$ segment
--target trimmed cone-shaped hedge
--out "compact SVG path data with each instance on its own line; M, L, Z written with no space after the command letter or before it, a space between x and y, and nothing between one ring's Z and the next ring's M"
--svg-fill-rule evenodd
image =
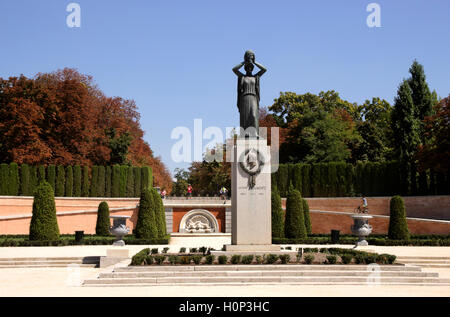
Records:
M302 198L303 208L305 225L306 231L309 236L312 232L311 229L311 225L309 209L309 205L306 199Z
M272 237L277 238L283 238L284 236L284 217L282 209L281 200L281 198L276 187L275 187L271 194L271 201L272 223Z
M73 195L75 197L81 197L82 189L82 177L81 168L79 165L75 165L73 169L74 178Z
M32 218L30 224L29 239L33 241L41 241L43 240L54 241L59 239L59 229L57 221L53 190L50 184L43 180L37 187L35 192L33 204Z
M390 216L388 234L389 239L401 240L405 240L409 239L409 232L407 224L406 216L406 212L403 199L401 196L395 196L391 198L390 205Z
M57 176L56 187L56 191L55 193L57 197L63 197L65 192L65 171L63 166L59 165L57 168Z
M165 237L166 233L165 210L164 209L163 202L160 195L157 191L156 189L152 189L153 201L154 201L155 211L156 222L158 233L158 237L162 238Z
M65 192L65 196L68 197L72 197L73 195L73 171L72 166L67 166L66 169L66 177Z
M96 226L96 234L100 236L106 236L110 235L109 229L110 227L110 220L109 215L110 217L109 208L107 202L101 202L99 205L98 210Z
M155 209L155 205L152 193L150 188L145 188L141 194L139 206L138 215L135 231L136 238L141 239L153 239L158 238L158 231L156 222Z
M302 239L307 237L307 233L305 225L302 198L299 191L294 189L290 189L287 198L286 206L285 227L285 238L291 238Z

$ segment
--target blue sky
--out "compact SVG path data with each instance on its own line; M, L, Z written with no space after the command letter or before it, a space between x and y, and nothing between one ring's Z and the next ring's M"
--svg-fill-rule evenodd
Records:
M442 98L450 94L450 18L450 1L436 0L421 1L415 0L377 1L355 0L280 0L276 1L250 0L178 0L166 1L133 0L127 1L99 0L66 1L62 0L0 0L0 28L2 32L0 43L0 78L23 74L30 77L39 72L48 72L67 67L76 68L82 73L92 75L99 86L108 95L134 99L139 107L142 128L146 131L145 137L156 155L161 157L170 170L189 165L172 162L169 152L175 141L170 138L171 130L179 125L193 128L193 119L203 118L203 127L216 126L223 128L239 124L239 116L236 106L236 79L230 68L242 61L244 50L251 49L255 51L257 60L269 69L261 81L261 106L270 106L281 91L308 92L317 93L324 90L337 90L345 100L361 103L373 97L380 97L392 102L398 85L408 74L409 67L415 58L424 66L429 84ZM81 28L68 28L66 24L66 6L71 2L77 2L81 7ZM381 6L381 28L368 28L366 6L373 1Z

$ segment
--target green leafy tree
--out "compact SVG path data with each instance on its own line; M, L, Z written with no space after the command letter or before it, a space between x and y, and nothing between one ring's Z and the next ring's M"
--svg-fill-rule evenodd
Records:
M72 197L73 195L73 169L70 165L66 167L66 177L65 192L65 196L68 197Z
M34 197L32 213L32 218L30 224L29 239L33 241L55 241L59 239L59 229L56 214L56 210L53 191L51 185L44 181L37 186Z
M110 164L118 164L120 165L127 164L127 160L128 150L132 140L132 138L129 132L125 132L119 136L116 135L116 131L113 127L107 132L109 139L109 147L111 151L110 156Z
M104 201L99 204L97 216L96 229L96 234L100 236L106 236L110 235L109 229L110 227L110 215L108 203Z
M57 172L56 189L56 196L59 197L64 197L65 189L65 171L63 166L59 165L57 168Z
M139 205L138 216L135 231L136 237L139 239L153 239L158 238L158 231L156 221L155 208L155 204L152 193L152 189L147 187L142 190Z
M278 192L278 191L276 186L272 191L271 196L271 203L272 225L272 237L277 238L283 238L284 236L284 214L282 208L281 202L281 198Z
M285 238L303 239L307 237L307 233L305 225L304 213L303 208L302 198L299 192L295 189L291 189L288 193L286 205L285 226Z
M390 205L390 216L388 234L389 239L404 240L409 238L409 232L407 224L406 216L406 212L403 199L401 196L395 196L391 198Z

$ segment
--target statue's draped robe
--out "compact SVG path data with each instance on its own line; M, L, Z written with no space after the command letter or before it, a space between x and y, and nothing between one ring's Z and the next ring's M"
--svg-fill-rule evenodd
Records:
M244 76L238 76L237 97L237 104L240 114L240 125L244 130L250 127L254 127L256 130L256 135L258 135L259 125L259 112L260 88L259 84L260 80L259 76ZM245 94L245 89L244 85L248 85L248 82L244 84L245 77L254 77L254 87L250 87L254 92L254 94Z

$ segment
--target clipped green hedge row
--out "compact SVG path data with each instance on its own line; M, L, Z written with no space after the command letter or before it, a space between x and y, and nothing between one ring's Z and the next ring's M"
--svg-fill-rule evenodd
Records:
M12 237L8 237L4 238L0 237L0 247L29 246L57 246L80 245L112 245L115 240L115 237L102 237L91 235L85 235L83 239L79 242L75 241L75 235L61 235L59 240L52 240L33 241L28 239L28 236L24 236L20 238ZM164 245L169 244L170 236L166 235L164 238L148 239L137 239L135 236L131 235L129 236L125 236L123 239L127 245Z
M38 184L40 179L46 180L52 188L56 197L139 197L143 188L149 187L153 187L153 176L151 167L135 167L123 165L107 166L94 166L90 168L87 166L62 166L48 165L30 166L26 163L19 166L15 163L8 164L4 163L0 165L0 196L32 196Z
M385 246L450 246L450 238L436 239L419 239L397 240L392 240L384 238L372 238L369 236L366 240L370 245ZM305 239L272 238L272 244L316 244L321 245L332 244L330 237L309 237ZM355 244L358 239L357 237L340 237L339 244Z
M428 171L416 173L416 180L418 187L414 192L408 188L404 188L405 181L403 180L405 176L401 174L402 169L399 163L395 161L387 162L370 162L353 164L341 162L336 162L309 164L298 163L296 164L280 164L277 172L272 175L272 186L277 187L279 192L282 197L287 197L287 195L290 184L301 193L301 197L349 197L361 195L372 196L417 195L443 195L450 194L450 173L436 173Z

